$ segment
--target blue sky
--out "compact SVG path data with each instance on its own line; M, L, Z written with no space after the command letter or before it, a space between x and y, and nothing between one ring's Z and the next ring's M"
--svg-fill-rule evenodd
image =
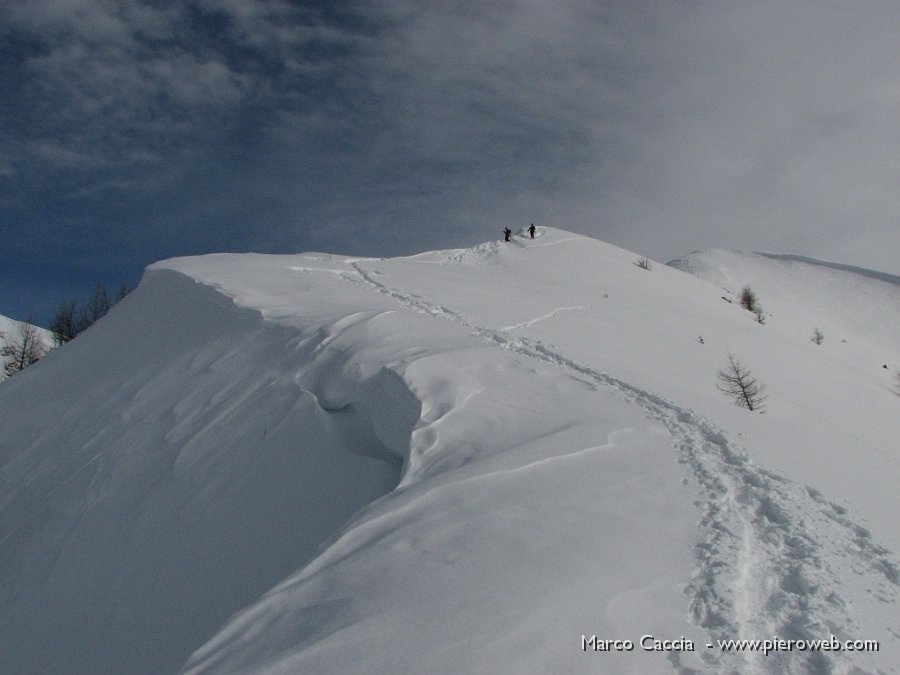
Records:
M46 323L61 300L86 297L97 281L115 289L123 279L134 285L147 264L166 257L224 251L295 252L310 250L380 256L475 244L532 222L585 232L663 262L701 247L729 247L801 254L900 274L900 4L812 1L744 2L543 0L290 2L283 0L3 0L0 4L0 223L5 244L0 271L0 314Z

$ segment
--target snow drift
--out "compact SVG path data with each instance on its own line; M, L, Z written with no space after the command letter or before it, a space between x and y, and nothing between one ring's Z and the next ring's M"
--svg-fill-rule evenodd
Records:
M0 387L0 528L0 670L10 672L260 672L403 673L480 672L822 672L895 667L898 643L896 486L900 431L890 371L898 365L898 287L894 280L856 273L849 287L841 271L804 261L711 253L680 264L701 275L718 270L714 283L669 267L638 268L635 254L577 235L543 227L535 238L382 261L310 253L296 256L220 255L165 261L149 268L140 287L79 338ZM716 639L793 638L875 639L880 652L724 653ZM713 380L731 352L741 357L770 388L765 416L738 409L716 391ZM755 285L771 318L762 326L733 297L746 282ZM635 642L631 652L585 652L582 636ZM846 319L858 296L877 297L880 312ZM789 281L799 265L823 274L810 288ZM827 333L823 346L809 342L812 320ZM830 291L849 288L855 295L845 302Z

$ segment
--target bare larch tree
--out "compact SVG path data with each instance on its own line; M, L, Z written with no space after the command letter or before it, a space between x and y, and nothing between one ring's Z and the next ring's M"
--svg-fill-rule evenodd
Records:
M766 399L765 390L765 385L761 384L733 355L729 355L729 364L727 368L717 371L717 388L731 398L737 406L760 412Z
M6 337L3 347L0 350L0 355L4 360L5 375L10 376L24 369L42 358L46 352L46 348L37 328L29 322L19 324L19 335L17 340L13 341Z

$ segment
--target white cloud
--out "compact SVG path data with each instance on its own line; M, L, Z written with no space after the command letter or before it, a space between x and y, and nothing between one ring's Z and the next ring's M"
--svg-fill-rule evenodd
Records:
M208 152L212 164L233 153L247 159L232 182L282 204L299 229L326 221L337 238L378 217L391 224L401 247L439 245L473 239L472 229L539 221L589 232L660 260L711 245L789 251L897 272L900 154L900 64L895 57L900 6L765 0L753 3L617 2L518 0L477 3L373 1L342 7L354 20L326 19L313 7L285 1L205 0L191 4L96 0L49 0L41 3L14 2L6 11L11 24L45 46L29 59L30 93L42 100L25 143L0 145L10 168L26 156L63 167L194 161ZM205 11L205 27L193 10Z
M440 204L462 213L521 221L536 218L587 231L661 258L709 245L795 251L899 272L900 136L897 125L900 63L895 59L900 7L888 5L848 5L807 1L721 4L655 3L633 6L579 2L553 3L523 1L480 5L399 2L384 8L389 20L377 52L367 57L374 89L394 127L382 144L425 165L457 167L443 189L457 193Z

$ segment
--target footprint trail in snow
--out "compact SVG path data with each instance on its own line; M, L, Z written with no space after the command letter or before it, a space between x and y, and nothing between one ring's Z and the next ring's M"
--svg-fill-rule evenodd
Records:
M693 618L713 639L764 639L821 640L834 635L840 640L865 638L855 617L866 610L846 604L842 592L848 584L863 584L873 602L897 603L900 583L900 563L885 549L876 544L867 530L852 521L844 509L833 504L816 491L787 480L753 464L745 452L711 422L673 402L568 357L553 346L509 332L579 307L564 307L529 322L498 329L480 326L447 306L432 303L412 293L382 283L357 259L339 276L391 298L409 309L455 322L487 343L555 366L595 388L609 390L643 408L649 417L662 423L673 437L680 461L689 468L699 487L704 540L697 545L694 575L685 588ZM850 672L847 653L822 651L801 651L729 654L711 648L703 655L712 668L735 668L735 658L742 658L740 672L795 673ZM900 637L900 626L887 626L884 634ZM495 255L490 248L476 253Z

